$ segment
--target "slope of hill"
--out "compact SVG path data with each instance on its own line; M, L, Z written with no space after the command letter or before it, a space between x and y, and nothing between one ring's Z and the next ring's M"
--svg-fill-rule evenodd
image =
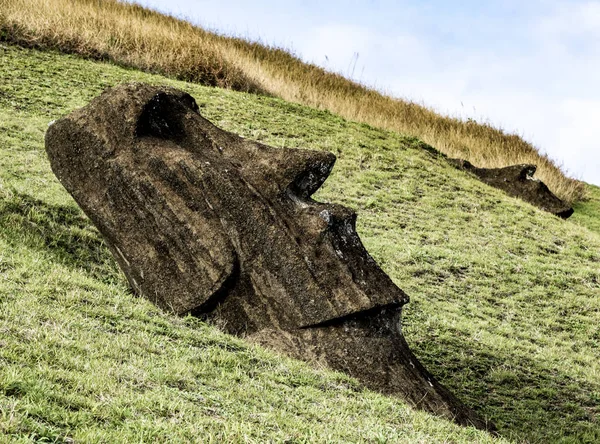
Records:
M587 198L583 201L577 202L574 206L575 212L573 218L573 222L577 223L599 234L600 234L600 187L593 185L586 184L587 188Z
M194 26L187 22L163 15L135 4L118 0L48 0L33 2L29 0L0 0L0 39L36 48L53 48L97 59L111 60L119 64L198 83L222 86L243 91L254 91L279 97L286 100L330 111L349 119L415 136L450 156L465 159L480 167L497 167L531 162L538 167L536 176L546 183L555 194L570 203L581 199L586 192L583 184L566 176L554 162L518 135L508 134L489 125L442 116L424 106L387 96L311 64L307 64L285 50L226 36L221 36Z
M70 56L0 45L0 164L0 433L18 443L46 439L57 442L85 442L220 441L357 442L490 442L497 439L471 429L464 429L409 408L398 400L363 391L351 379L276 356L190 318L178 319L165 315L145 301L132 296L98 234L51 173L43 148L43 136L48 122L85 103L109 85L134 80L175 85L196 97L203 115L221 127L277 147L298 147L328 150L339 156L333 174L316 198L348 205L358 210L358 229L368 250L411 300L403 315L405 337L424 364L462 400L496 423L505 438L538 442L596 442L600 440L600 235L583 227L560 220L486 186L431 154L419 140L343 119L332 114L271 98L189 84Z

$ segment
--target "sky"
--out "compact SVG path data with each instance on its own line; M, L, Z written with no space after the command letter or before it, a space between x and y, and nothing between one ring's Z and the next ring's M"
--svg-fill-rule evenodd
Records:
M392 0L320 0L252 0L135 0L140 4L186 19L197 25L219 32L286 48L304 60L342 74L391 95L421 103L446 115L485 122L522 136L559 164L572 177L600 186L600 0L494 0L488 1Z

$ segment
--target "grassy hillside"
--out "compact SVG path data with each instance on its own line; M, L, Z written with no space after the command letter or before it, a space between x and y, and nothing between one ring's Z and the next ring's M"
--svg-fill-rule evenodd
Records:
M570 202L578 201L586 192L583 184L566 176L556 164L519 136L508 134L489 125L445 117L417 104L389 97L313 65L306 64L286 51L239 39L215 35L183 21L168 17L133 4L112 0L0 0L0 39L36 48L54 48L96 59L108 59L119 64L203 84L222 86L242 91L260 92L317 108L325 109L352 120L418 137L451 157L465 158L480 167L496 167L530 162L538 166L537 175L560 197Z
M412 300L404 313L404 332L413 349L427 367L469 405L497 424L504 438L537 442L599 442L600 434L600 235L573 223L563 221L489 187L430 154L418 140L274 98L200 86L50 52L41 52L0 45L0 212L0 434L13 442L29 442L45 438L59 442L89 442L226 441L349 442L491 442L496 438L409 409L401 401L362 390L348 378L275 356L189 318L178 319L165 315L145 301L132 296L98 234L51 173L42 146L48 122L85 103L109 85L132 80L171 84L186 90L197 99L203 115L221 127L280 148L298 147L328 150L339 156L335 169L317 198L345 204L359 211L358 229L368 250Z
M586 184L588 189L586 193L588 197L583 201L577 202L574 206L575 212L572 218L574 222L586 227L600 235L600 187L592 185Z

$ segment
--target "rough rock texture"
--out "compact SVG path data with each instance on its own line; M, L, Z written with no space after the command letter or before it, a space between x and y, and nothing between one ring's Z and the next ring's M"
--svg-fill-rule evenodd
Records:
M515 165L502 168L480 168L476 167L466 160L458 159L448 159L449 162L461 169L471 172L477 176L485 183L489 185L500 189L512 196L517 197L557 216L566 219L572 215L574 211L571 207L553 194L544 183L533 177L537 166L528 164Z
M402 396L415 405L465 424L492 428L445 389L422 366L409 349L400 331L400 310L409 297L397 287L366 252L355 230L356 213L342 206L315 202L311 197L328 176L336 159L332 154L306 150L277 149L241 138L218 128L200 116L195 100L183 91L131 83L108 90L87 106L56 122L47 130L46 147L54 173L99 229L135 292L178 314L190 313L216 321L228 332L246 336L298 358L323 362L335 369L348 372L372 388Z

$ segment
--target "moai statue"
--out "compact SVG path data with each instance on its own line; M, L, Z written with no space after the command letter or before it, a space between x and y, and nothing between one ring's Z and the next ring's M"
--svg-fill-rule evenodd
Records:
M460 159L448 159L448 161L457 168L471 173L478 177L480 180L488 185L502 190L509 195L518 198L535 206L543 210L551 213L563 219L567 219L574 213L574 209L551 192L549 188L539 179L533 178L537 169L536 165L528 164L521 164L498 168L480 168L476 167L468 161Z
M108 90L85 107L54 123L46 134L46 148L55 174L100 231L134 291L166 310L180 314L190 313L216 322L227 332L246 337L306 361L318 361L357 378L370 388L400 396L412 404L464 424L489 429L493 427L468 408L432 377L410 350L401 332L401 309L409 297L393 283L368 254L355 231L356 214L346 207L314 201L311 196L328 177L336 157L328 152L273 148L219 129L200 115L193 97L176 89L131 83Z

